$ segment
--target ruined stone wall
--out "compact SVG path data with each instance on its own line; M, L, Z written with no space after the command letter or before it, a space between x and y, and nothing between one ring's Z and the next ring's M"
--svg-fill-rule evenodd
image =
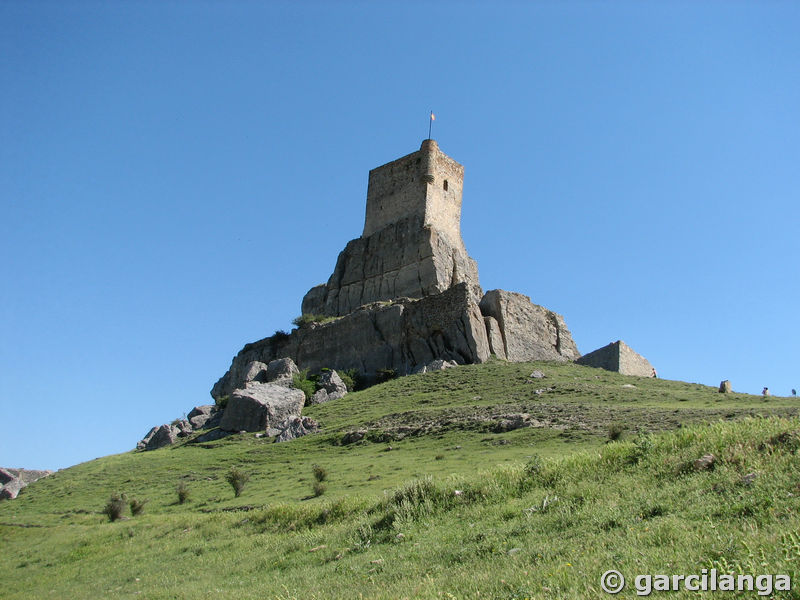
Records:
M654 370L652 365L647 359L640 355L622 341L618 340L581 357L575 361L579 364L618 372L625 375L631 375L645 377L653 377Z

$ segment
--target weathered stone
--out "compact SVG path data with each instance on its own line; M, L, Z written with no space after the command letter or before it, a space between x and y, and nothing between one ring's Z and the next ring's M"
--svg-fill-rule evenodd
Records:
M8 500L16 498L21 490L27 485L20 478L15 478L2 486L0 490L0 499L8 499Z
M142 438L142 440L137 443L137 449L142 450L147 449L147 445L153 437L158 430L160 428L156 426L151 428L147 434Z
M318 431L320 425L311 418L307 417L291 416L282 425L282 431L276 436L276 442L285 442Z
M506 359L513 362L520 362L540 360L573 360L581 356L563 319L560 315L532 303L529 297L518 293L501 290L491 290L485 294L480 303L480 309L484 316L492 317L497 321L502 337L504 350Z
M302 390L292 389L270 383L249 382L244 389L237 390L232 393L226 407L219 427L226 431L263 431L267 428L284 421L291 416L299 416L305 400Z
M205 426L217 411L216 405L201 405L193 408L187 416L189 422L194 430L199 430Z
M192 425L187 419L182 419L177 421L172 424L173 427L177 428L178 432L178 437L186 437L190 435L193 431Z
M401 299L391 304L376 304L365 307L337 320L309 329L296 329L286 339L276 340L269 338L246 346L234 359L230 369L215 385L211 393L216 398L229 394L244 366L255 360L267 362L278 356L289 356L313 372L326 367L341 370L356 369L368 378L373 377L379 369L392 369L401 374L411 373L416 366L440 359L460 364L481 363L489 358L489 350L483 318L466 285L461 283L442 293L419 300Z
M253 381L264 383L268 382L268 365L262 362L257 361L253 361L247 365L245 369L244 382Z
M730 381L728 380L723 380L720 384L719 389L719 393L731 393L732 391L732 386Z
M345 433L341 439L341 443L344 445L348 445L362 440L366 436L367 432L366 430L356 430Z
M490 353L502 360L506 360L505 346L499 323L494 317L486 316L484 319L485 325L487 332L487 337L490 349Z
M164 424L157 428L155 432L153 432L144 446L144 450L155 450L175 443L180 432L179 428L172 425Z
M455 361L447 361L440 359L438 359L424 365L420 365L413 370L412 374L423 374L429 372L437 371L459 366Z
M329 370L321 372L317 384L330 395L341 394L337 397L342 397L347 394L348 390L346 385L335 370Z
M528 376L533 379L538 379L545 378L545 374L541 371L539 370L535 370Z
M645 377L654 377L655 368L642 356L638 354L620 340L585 355L574 361L578 364L619 372L624 375L629 375Z
M286 357L270 361L268 365L266 377L266 382L272 383L286 387L292 387L294 375L299 374L299 370L294 361L290 358Z
M0 467L0 485L4 485L15 479L16 477L6 469Z
M713 469L716 462L716 457L712 454L706 454L694 461L694 469L700 471L709 470Z
M258 383L272 383L286 387L293 387L293 376L300 372L293 359L285 357L280 358L272 353L245 353L250 346L256 346L259 342L255 344L247 345L239 355L245 355L243 360L235 361L227 373L215 385L211 393L215 400L230 395L235 389L243 389L248 382L254 381Z

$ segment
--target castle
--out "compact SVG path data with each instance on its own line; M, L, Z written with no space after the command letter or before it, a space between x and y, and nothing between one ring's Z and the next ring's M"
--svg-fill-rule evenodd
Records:
M561 315L532 303L526 295L494 289L484 294L479 282L477 263L468 256L460 232L464 167L441 151L433 139L425 139L419 150L369 171L365 222L362 236L349 242L340 254L328 282L313 287L303 298L301 308L307 324L286 335L275 335L244 346L212 390L212 396L219 398L242 386L246 378L247 365L254 361L266 363L277 358L289 357L302 369L357 369L367 380L384 368L406 375L437 359L462 364L485 362L491 355L510 361L553 360L571 361L581 356Z

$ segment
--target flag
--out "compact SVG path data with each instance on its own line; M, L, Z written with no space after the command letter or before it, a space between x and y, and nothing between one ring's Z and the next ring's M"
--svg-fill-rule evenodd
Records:
M431 120L435 120L435 116L433 112L430 113L430 118Z

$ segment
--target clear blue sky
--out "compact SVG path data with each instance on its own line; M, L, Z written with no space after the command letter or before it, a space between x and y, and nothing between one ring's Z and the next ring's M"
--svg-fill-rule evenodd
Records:
M466 166L462 227L467 249L479 264L482 287L519 291L564 316L582 353L621 338L654 363L662 377L714 385L731 378L735 390L757 394L764 385L781 396L798 387L798 227L800 223L800 3L652 2L431 3L13 2L0 2L0 407L0 467L57 468L132 448L148 429L211 401L208 391L243 344L290 327L306 290L329 277L339 251L362 230L368 170L417 149L427 132L429 109L437 113L433 134L444 151Z

